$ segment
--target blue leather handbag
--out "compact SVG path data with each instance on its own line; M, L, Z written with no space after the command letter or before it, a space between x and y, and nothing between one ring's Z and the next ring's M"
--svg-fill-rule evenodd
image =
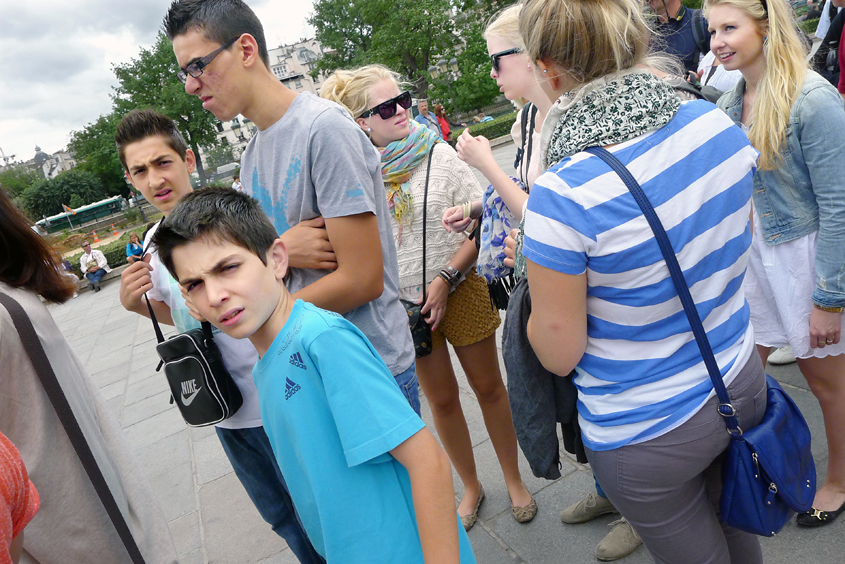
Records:
M807 424L796 405L776 381L767 375L767 408L763 421L749 430L741 430L701 320L666 232L642 189L624 165L609 152L601 147L592 147L585 150L600 158L612 168L625 183L650 225L673 280L719 400L718 412L724 419L731 438L722 467L722 492L720 502L720 519L734 528L763 536L772 536L781 530L794 512L805 512L811 508L816 489L816 474L811 449L811 435Z

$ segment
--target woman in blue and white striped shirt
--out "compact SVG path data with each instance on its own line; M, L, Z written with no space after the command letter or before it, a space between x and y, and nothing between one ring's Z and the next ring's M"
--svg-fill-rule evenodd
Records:
M590 464L607 496L636 529L656 562L763 562L757 538L720 524L710 499L718 499L720 456L730 442L723 420L717 413L713 387L651 229L621 179L604 162L582 150L591 146L604 146L623 162L641 185L665 227L686 276L720 368L744 429L758 424L766 409L766 386L762 368L754 353L754 340L742 287L751 239L749 220L752 179L757 154L741 131L715 105L702 101L681 103L667 84L646 71L649 32L637 0L528 0L520 14L520 31L547 87L560 96L545 120L541 140L548 170L535 183L528 202L523 249L534 305L528 327L529 340L546 369L563 376L575 367L579 418Z

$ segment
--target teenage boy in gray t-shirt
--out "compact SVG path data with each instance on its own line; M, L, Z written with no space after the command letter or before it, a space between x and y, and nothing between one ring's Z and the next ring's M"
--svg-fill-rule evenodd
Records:
M240 0L178 0L171 5L163 26L173 45L187 93L199 96L205 108L223 122L242 114L259 128L242 157L241 175L245 192L256 197L289 248L291 271L288 287L295 299L300 299L342 314L366 335L384 360L414 409L420 411L413 347L405 311L398 299L398 269L378 156L370 141L339 106L309 94L297 94L283 85L271 72L262 26L252 10ZM325 221L325 230L316 227L316 221Z

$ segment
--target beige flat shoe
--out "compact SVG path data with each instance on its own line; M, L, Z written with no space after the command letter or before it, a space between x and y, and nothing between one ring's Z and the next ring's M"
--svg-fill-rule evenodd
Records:
M476 504L474 510L471 514L465 516L461 516L461 521L465 531L469 531L476 523L478 518L478 513L481 505L485 497L483 486L480 486L480 493L477 499Z
M512 506L512 513L515 520L520 523L527 523L533 520L538 511L538 506L535 499L532 497L531 502L527 505L522 507Z

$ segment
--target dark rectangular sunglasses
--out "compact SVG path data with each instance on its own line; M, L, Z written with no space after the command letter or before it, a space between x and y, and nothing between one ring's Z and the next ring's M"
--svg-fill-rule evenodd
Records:
M522 52L522 49L518 48L510 49L495 53L490 55L491 63L493 69L497 74L499 71L499 59L502 57Z
M393 98L379 104L361 114L360 117L364 118L369 117L377 113L381 118L385 120L395 116L397 104L405 110L410 109L412 102L412 97L410 92L406 91Z

